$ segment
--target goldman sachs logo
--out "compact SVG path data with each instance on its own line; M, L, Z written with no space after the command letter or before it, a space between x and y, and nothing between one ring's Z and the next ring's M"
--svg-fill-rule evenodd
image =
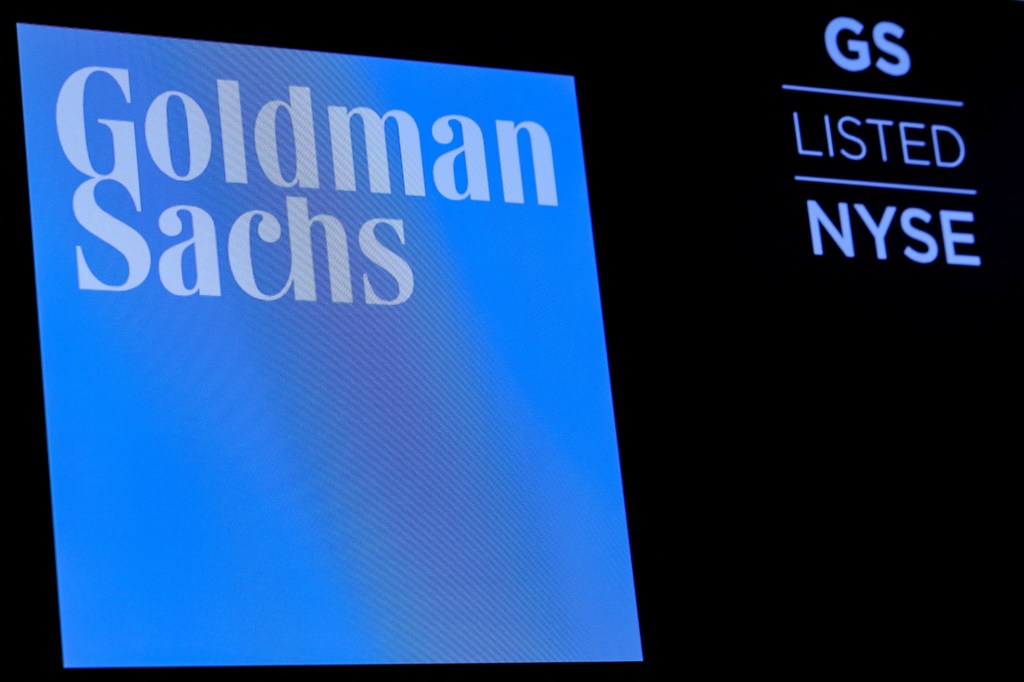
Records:
M288 248L291 268L283 287L269 292L258 286L253 257L254 243L274 244L282 240L283 222L267 207L254 207L239 214L227 230L227 262L237 287L253 298L270 301L290 295L297 301L317 301L312 232L316 224L324 229L331 301L344 304L359 299L373 305L395 305L408 301L414 289L414 274L406 254L384 245L407 247L408 228L401 218L383 217L365 220L355 233L355 240L366 261L393 278L392 296L383 295L362 272L362 292L353 292L348 228L335 215L312 214L307 197L287 195L288 188L353 192L357 191L356 156L353 150L353 121L358 118L362 125L369 192L386 195L392 192L387 146L389 128L397 131L404 195L424 198L427 193L420 127L408 112L396 108L381 114L367 107L327 106L331 172L327 178L321 172L310 87L288 86L288 99L264 102L253 121L243 120L240 83L235 80L216 80L219 140L212 135L209 115L190 94L169 90L151 100L143 116L133 119L122 114L132 102L131 75L126 68L91 66L74 71L62 84L56 102L56 128L61 148L72 166L87 177L73 193L73 212L78 224L104 244L75 245L79 289L121 293L138 287L151 275L153 254L140 226L118 218L103 205L111 190L127 192L137 213L141 213L148 194L140 184L139 132L155 168L169 179L186 184L206 175L217 144L222 155L224 188L248 184L255 171L281 190L288 243L266 248ZM157 266L159 279L166 291L179 296L220 296L222 292L217 226L210 212L196 204L179 203L163 208L156 223L163 236L179 238L190 223L192 235L161 250ZM429 130L436 143L452 147L459 133L460 142L435 158L432 168L433 189L446 200L492 202L483 129L469 117L453 114L436 119ZM525 136L529 143L537 205L558 207L552 145L545 128L533 121L494 120L502 198L508 204L526 204L519 142ZM127 275L115 282L97 275L90 265L90 249L114 249L127 264ZM110 131L103 150L91 149L86 127L98 124ZM92 152L101 151L113 160L108 173L96 169ZM258 171L247 162L246 133L250 124ZM184 132L172 133L170 108L184 115ZM108 102L95 93L99 87L114 88L120 96ZM86 112L111 111L87 119Z

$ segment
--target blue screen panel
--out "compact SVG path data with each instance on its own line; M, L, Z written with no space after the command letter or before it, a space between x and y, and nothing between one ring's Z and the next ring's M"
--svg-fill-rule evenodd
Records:
M78 667L601 661L642 659L574 84L572 77L25 25L18 28L64 665Z

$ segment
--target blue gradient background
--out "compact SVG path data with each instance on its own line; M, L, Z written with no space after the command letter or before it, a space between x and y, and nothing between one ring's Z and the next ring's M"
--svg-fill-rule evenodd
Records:
M574 86L570 77L20 25L19 34L64 659L68 667L299 664L640 660L641 653ZM153 266L144 284L128 292L81 291L77 285L75 247L80 244L101 278L118 282L121 257L78 225L70 207L73 192L86 178L66 160L55 131L55 103L65 78L86 65L129 69L131 104L105 75L89 79L86 116L92 162L102 170L111 163L109 136L95 118L135 121L142 192L141 214L122 190L109 186L98 193L100 205L144 234L153 254ZM238 289L227 262L227 231L239 214L254 209L270 211L285 225L285 196L307 197L310 213L337 216L348 229L355 303L331 303L321 252L317 302L254 300ZM370 194L356 136L358 192L334 191L326 114L328 105L407 110L420 126L427 197L406 197L392 156L392 195ZM288 98L288 85L311 87L321 188L276 188L263 175L253 149L252 122L265 101ZM203 207L217 223L222 297L177 297L165 291L155 270L159 253L191 234L166 238L156 226L161 211L177 203ZM167 89L184 91L200 104L211 126L214 153L204 174L192 182L171 181L154 167L142 133L148 103ZM485 133L491 202L449 201L432 187L432 162L447 149L429 135L433 120L452 113L471 117ZM522 143L526 204L503 203L494 120L538 121L552 138L559 206L536 206L526 142ZM411 265L416 287L408 302L391 308L362 303L362 272L386 295L393 282L359 253L355 232L371 217L404 220L406 244L384 240ZM217 78L240 81L250 183L225 183L216 94ZM287 240L260 249L256 276L283 282L288 267Z

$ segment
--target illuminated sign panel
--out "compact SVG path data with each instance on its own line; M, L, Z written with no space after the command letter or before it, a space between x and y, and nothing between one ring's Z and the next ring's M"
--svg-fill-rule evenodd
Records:
M704 133L717 147L695 161L720 169L718 191L730 210L720 221L731 242L728 282L735 294L719 308L728 310L729 338L758 337L757 347L790 369L789 378L813 377L829 361L813 355L819 350L853 375L895 382L902 371L901 334L922 334L927 352L936 356L926 364L936 368L963 354L966 347L946 343L949 334L969 335L982 346L1020 331L1022 220L1021 188L1024 151L1021 90L1010 75L1023 69L1020 3L993 3L949 13L928 12L904 3L844 2L785 12L774 6L759 8L736 23L731 42L743 55L758 55L715 81L715 101L724 121ZM823 341L810 347L802 341L813 337Z
M976 196L976 188L949 185L958 181L968 151L964 137L950 122L956 116L946 112L964 107L964 101L893 92L891 83L882 91L856 90L786 83L781 89L804 96L793 104L793 132L797 155L812 168L824 171L793 176L798 183L859 188L850 192L863 196L866 191L891 190L893 197L878 216L864 203L839 201L831 212L815 199L808 199L807 208L813 254L823 256L826 242L831 242L848 258L856 257L852 212L871 236L876 259L888 260L892 241L899 241L902 256L918 264L936 263L941 253L947 265L981 266L981 255L970 252L976 236L965 226L974 222L974 211L943 209L932 211L918 206L921 195ZM873 68L894 79L907 75L912 66L911 54L900 42L906 32L901 24L881 20L870 29L854 17L840 16L829 21L823 33L827 56L843 71L857 73ZM896 196L909 196L913 205L901 208ZM933 213L937 213L938 234L924 228L933 221ZM896 107L903 109L910 120L886 112ZM815 112L801 123L801 110ZM824 106L813 101L815 96L829 103ZM871 41L862 39L870 33Z
M641 652L574 86L572 77L22 25L18 27L64 664L70 667L641 660Z

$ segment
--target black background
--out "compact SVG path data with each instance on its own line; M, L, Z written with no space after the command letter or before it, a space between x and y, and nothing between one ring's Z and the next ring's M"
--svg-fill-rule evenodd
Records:
M936 4L841 2L764 6L680 4L681 18L643 4L566 15L545 4L336 7L192 4L28 6L8 12L4 47L10 188L7 226L9 375L7 549L11 666L36 675L61 669L15 31L16 21L571 74L576 76L645 656L643 664L180 670L145 671L146 677L300 675L416 679L428 674L460 678L593 676L623 679L750 673L749 668L798 674L873 669L894 656L903 672L934 664L978 673L1009 640L990 620L1007 599L1002 589L1013 546L1007 522L1015 511L1012 466L1020 456L1021 364L1024 336L1024 3L1007 0L940 10ZM919 198L911 193L813 188L793 182L792 174L817 170L794 154L791 111L817 108L847 114L847 102L782 92L783 82L964 100L967 106L950 121L966 137L965 167L924 179L979 189L978 198ZM866 202L877 217L886 205L973 210L980 268L913 264L892 247L888 261L875 261L870 241L857 241L857 257L848 260L827 242L824 257L811 253L805 205L808 200ZM899 22L914 63L907 77L843 72L828 59L821 36L830 18ZM889 118L930 122L935 112L887 103L861 109ZM66 677L138 676L116 671L64 671ZM834 173L855 177L861 168L836 164Z

